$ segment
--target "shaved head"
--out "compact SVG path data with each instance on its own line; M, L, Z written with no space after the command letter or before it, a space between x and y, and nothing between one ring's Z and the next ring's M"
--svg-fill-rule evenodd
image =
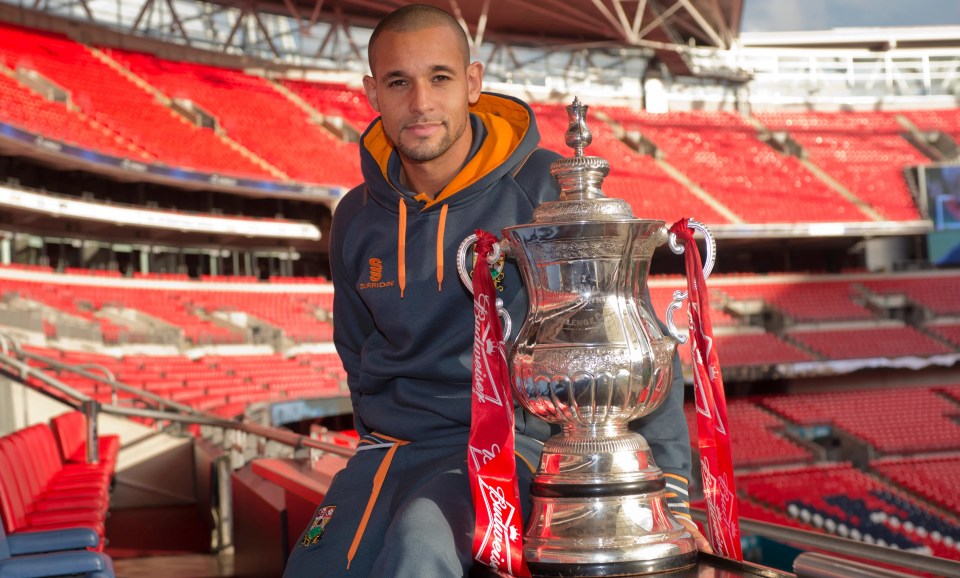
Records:
M466 34L458 21L445 11L432 6L420 4L414 4L402 7L392 12L382 19L373 31L368 44L368 61L371 71L374 71L375 61L375 46L381 34L385 32L409 33L435 27L444 26L452 30L456 35L458 47L463 57L463 61L465 68L470 62L470 51L469 44Z

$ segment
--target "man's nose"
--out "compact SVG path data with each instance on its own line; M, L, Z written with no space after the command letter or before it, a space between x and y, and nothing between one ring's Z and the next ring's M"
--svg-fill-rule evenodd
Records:
M411 111L417 113L427 112L432 110L432 96L429 84L424 82L418 82L413 85L409 102Z

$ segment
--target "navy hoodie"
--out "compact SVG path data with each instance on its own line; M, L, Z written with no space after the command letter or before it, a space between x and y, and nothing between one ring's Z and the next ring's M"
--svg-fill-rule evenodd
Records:
M531 222L536 205L558 199L559 188L548 167L559 155L538 147L539 135L532 110L523 101L485 92L470 109L473 138L469 159L456 178L432 199L404 190L399 183L399 160L378 119L364 133L361 143L361 168L365 183L349 192L336 208L331 235L331 264L334 287L334 340L347 373L356 429L362 436L374 433L408 441L443 438L466 446L471 416L473 323L472 296L459 280L455 255L462 240L480 228L500 237L503 227ZM640 429L652 446L657 464L672 478L684 503L690 468L689 440L682 410L683 387L677 363L673 393L661 409L644 419L658 423ZM513 319L515 336L527 312L528 302L517 265L507 258L496 278L500 296ZM542 439L550 432L543 422L529 416L517 422L518 432Z

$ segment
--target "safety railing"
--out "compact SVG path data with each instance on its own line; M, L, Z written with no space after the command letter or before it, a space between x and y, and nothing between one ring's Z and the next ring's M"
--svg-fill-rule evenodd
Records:
M118 381L107 368L95 364L73 365L38 354L24 350L14 338L0 333L0 373L87 414L89 423L94 429L88 437L88 457L91 445L95 447L97 416L100 412L125 417L133 417L183 425L198 425L208 428L212 439L223 442L225 450L231 452L231 461L236 469L248 461L244 456L251 455L246 439L251 438L258 441L257 448L265 448L267 444L288 448L294 456L315 458L317 453L329 453L346 457L353 456L353 449L311 438L285 429L241 421L230 420L204 412L153 393ZM46 370L72 373L105 385L111 391L111 404L101 404L94 398L64 383ZM120 404L118 393L122 391L132 395L131 401L141 407L128 407ZM48 387L39 389L29 382L31 378ZM43 367L29 365L30 360L41 363Z

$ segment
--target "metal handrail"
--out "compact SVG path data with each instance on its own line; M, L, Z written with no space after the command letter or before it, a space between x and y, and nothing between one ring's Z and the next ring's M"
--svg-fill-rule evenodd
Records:
M798 578L914 578L915 574L906 574L901 572L873 566L849 560L841 559L814 552L803 552L794 561L794 570Z
M53 369L72 373L90 380L105 384L111 388L111 398L113 405L118 405L117 390L133 394L142 400L152 401L159 408L168 407L184 413L201 413L192 407L169 399L143 389L132 386L116 380L107 368L94 364L71 365L42 355L21 350L19 352L21 357L41 362ZM103 376L87 371L87 368L98 369L105 372ZM77 391L72 389L71 397L76 397ZM85 397L84 394L78 394Z
M861 542L834 535L820 533L769 523L754 519L740 517L740 527L743 532L762 536L780 542L785 542L832 553L928 573L946 578L960 578L960 562ZM691 508L692 518L706 523L706 511L700 508Z
M126 417L138 417L178 423L204 425L241 432L291 447L295 451L299 449L312 449L349 458L355 453L354 449L318 440L284 429L247 422L224 419L169 400L164 405L176 409L179 413L157 409L129 408L116 405L97 405L97 412ZM21 383L36 390L35 386L27 381L32 376L71 399L70 405L78 409L85 403L97 403L95 399L83 393L40 370L14 357L0 352L0 362L17 370L18 376L0 368L0 373L5 373L12 378L18 378ZM20 355L43 361L91 379L106 381L103 377L36 354L22 351L18 348ZM159 398L154 394L116 381L117 388L136 394L144 394L150 398ZM4 338L10 338L0 333L0 347L5 346Z
M167 420L181 423L203 425L233 430L256 436L288 446L295 450L303 448L315 449L345 457L353 457L355 449L313 439L308 436L296 433L289 430L240 421L234 421L204 414L183 415L154 410L108 406L102 406L100 412L120 416L150 418L158 420Z
M73 367L84 370L89 369L93 369L101 371L111 386L111 401L113 405L118 405L118 398L116 385L117 379L111 370L103 365L94 363L85 363ZM100 391L98 387L95 391L96 392Z

